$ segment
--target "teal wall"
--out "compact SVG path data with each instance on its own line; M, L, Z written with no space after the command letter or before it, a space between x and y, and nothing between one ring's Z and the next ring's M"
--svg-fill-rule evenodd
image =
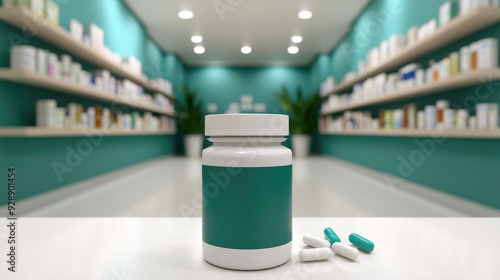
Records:
M259 102L267 103L267 113L283 112L274 94L280 92L282 85L286 86L291 93L295 94L297 87L301 87L306 94L310 94L309 71L309 67L189 67L187 71L187 79L190 89L198 91L199 97L203 100L205 105L209 102L218 104L218 113L224 113L230 102L240 102L240 95L250 95L254 96L254 103Z
M447 139L443 142L437 143L431 138L410 138L331 136L323 135L321 139L321 151L326 154L342 158L384 172L394 175L440 190L495 207L500 209L500 175L497 170L500 162L500 140ZM401 1L397 0L373 0L354 23L350 32L331 53L319 55L311 66L311 83L318 84L329 75L333 75L338 83L346 72L357 71L357 60L365 60L365 55L372 47L377 46L391 35L396 33L403 34L412 26L421 25L433 18L438 18L438 9L446 0ZM401 108L404 103L416 102L421 109L424 105L434 103L439 99L449 99L453 108L466 108L475 115L475 104L479 102L500 102L500 83L496 82L451 91L407 101L366 108L375 116L380 109L384 108L388 109ZM440 60L452 51L456 51L462 46L483 38L491 37L500 38L500 23L458 41L416 61L426 68L430 59ZM427 143L427 148L436 147L425 154L425 149L416 143ZM396 72L399 68L388 72Z
M104 137L98 145L92 144L86 137L54 138L0 138L0 170L5 170L9 166L16 167L18 175L18 200L93 176L145 160L163 155L172 154L175 150L175 136L135 136L133 137ZM185 70L182 61L174 54L166 54L148 37L145 29L124 3L119 0L87 0L85 1L60 1L60 25L67 29L69 28L69 20L73 17L85 25L95 23L105 31L105 44L112 50L124 56L133 55L142 61L144 74L151 78L160 76L172 80L174 87L174 92L179 93L185 78ZM56 99L59 107L66 106L70 101L89 106L100 105L125 112L133 109L76 97L42 89L0 81L0 126L35 126L35 105L37 99ZM9 49L12 43L28 44L47 49L62 55L60 50L0 21L0 38L4 39L0 47L0 67L9 67ZM53 167L54 162L69 166L59 179ZM92 149L90 153L79 160L71 156L72 151L80 151L86 154L86 148ZM94 70L93 66L83 63L85 70ZM0 205L6 203L6 196L0 196ZM66 163L68 157L74 168ZM15 38L15 42L9 42L8 38Z
M286 86L291 94L295 94L297 87L302 87L304 94L310 94L311 90L309 78L309 67L191 67L187 69L187 80L191 90L196 90L199 96L204 102L205 106L209 102L218 104L218 113L224 113L230 102L240 102L240 96L248 94L254 96L254 103L259 102L265 103L267 107L267 113L285 113L280 106L275 94L281 90L282 85ZM289 139L284 144L290 146ZM210 145L207 141L204 145Z

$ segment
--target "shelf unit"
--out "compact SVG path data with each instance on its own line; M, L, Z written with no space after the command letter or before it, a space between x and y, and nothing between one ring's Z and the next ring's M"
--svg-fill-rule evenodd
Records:
M160 109L153 106L146 105L102 92L90 87L86 87L63 80L50 77L31 71L27 70L4 68L0 70L0 80L4 80L21 84L29 85L41 88L57 91L65 94L69 94L86 98L97 100L124 105L168 116L175 117L175 112L171 112Z
M484 70L478 70L464 74L460 74L434 83L428 84L410 89L398 91L370 99L365 100L326 111L321 113L322 116L342 112L348 110L364 107L382 104L427 95L438 93L448 90L456 89L482 83L500 80L500 69L486 69Z
M500 139L500 130L430 130L432 131L426 130L373 130L361 131L352 130L348 131L328 132L321 132L322 135L333 135L356 136L367 136L390 137L409 137L444 138L442 137L451 138L478 139Z
M97 67L109 70L113 74L122 78L130 80L142 86L149 91L158 92L163 94L170 98L174 98L174 94L164 91L151 83L144 75L135 73L120 63L117 63L105 55L86 45L82 42L72 37L70 33L62 27L51 24L43 18L33 13L24 7L4 7L0 9L0 20L10 24L20 29L29 26L35 29L34 36L51 44L65 51L72 56L77 57Z
M363 81L380 73L392 70L397 67L410 62L458 40L496 23L500 22L500 8L478 8L466 14L458 16L454 19L438 29L433 33L427 37L411 45L407 46L395 55L377 66L370 68L354 77L342 82L331 91L322 97L325 98L330 94L343 92L352 88L355 84Z
M106 136L135 136L158 135L171 135L175 134L171 132L155 131L144 131L122 130L88 130L61 128L52 128L30 127L2 127L0 130L0 138L10 137L8 138L17 137L81 137L101 135Z

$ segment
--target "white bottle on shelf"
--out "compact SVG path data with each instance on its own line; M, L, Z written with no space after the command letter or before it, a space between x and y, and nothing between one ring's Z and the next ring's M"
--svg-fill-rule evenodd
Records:
M437 111L435 106L433 105L428 105L424 107L425 113L425 129L428 130L432 130L436 128L437 120Z
M26 45L15 45L10 48L10 64L12 69L20 69L32 71L36 71L36 48L32 46Z
M456 127L458 130L462 130L467 129L467 124L469 116L469 111L466 109L459 109L461 110L457 110L456 117Z
M49 127L47 128L55 127L55 113L56 107L57 105L55 100L51 99L47 99L45 100L38 100L36 104L36 125L39 127Z
M470 71L471 57L470 47L469 46L465 46L460 49L460 71L463 75L464 74Z

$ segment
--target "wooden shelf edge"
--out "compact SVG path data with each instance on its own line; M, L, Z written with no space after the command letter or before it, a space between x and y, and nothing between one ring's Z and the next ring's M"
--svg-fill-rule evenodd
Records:
M436 138L455 138L478 139L500 139L500 130L498 129L496 130L373 130L361 131L353 130L349 131L327 132L320 132L321 135L358 136L365 136L388 137L413 137Z
M168 116L173 117L177 116L175 112L168 112L155 107L142 104L115 96L112 96L106 93L98 91L92 88L74 84L63 80L46 76L27 70L4 68L0 68L0 80L2 80L38 87L53 90L64 93L106 102L115 103Z
M485 69L483 70L478 70L471 72L450 77L444 80L406 90L403 90L390 93L374 98L355 103L329 110L325 112L320 112L320 115L324 116L343 112L349 110L377 105L428 95L435 94L443 91L455 89L492 81L500 80L500 69Z
M112 74L139 84L149 91L159 92L170 98L176 98L173 94L165 92L150 83L146 76L135 73L121 64L115 62L107 57L103 54L88 46L72 37L68 31L60 26L53 25L43 18L33 13L25 7L0 7L0 20L5 22L18 28L23 28L27 24L37 28L37 32L34 36L65 51L73 56L81 59L93 65L109 70Z
M99 129L91 130L72 129L64 128L51 128L29 127L0 127L0 138L32 137L84 137L107 136L136 136L169 135L176 135L172 132L156 131L145 131L123 130L97 130Z
M324 96L323 99L332 94L338 93L352 88L355 84L363 81L378 74L396 67L425 55L445 45L452 43L473 33L480 29L485 28L500 21L500 8L478 8L464 15L459 15L450 22L443 26L438 28L434 33L412 45L404 47L401 51L392 57L375 67L367 70L348 80L342 82L335 88ZM449 40L441 41L441 37L451 37ZM457 33L455 35L450 33L453 31Z

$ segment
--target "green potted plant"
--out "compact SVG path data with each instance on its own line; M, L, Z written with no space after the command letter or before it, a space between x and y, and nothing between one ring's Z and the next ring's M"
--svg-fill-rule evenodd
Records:
M293 100L285 86L283 86L281 92L276 94L276 97L280 100L282 107L290 114L290 121L289 125L291 134L292 146L292 150L295 157L304 157L310 154L311 136L310 134L316 126L318 120L316 113L321 104L321 99L316 92L311 93L308 97L304 98L300 87L298 87L296 96Z
M200 157L203 143L204 121L204 115L202 111L202 100L197 100L195 91L190 92L186 84L183 88L182 96L184 100L180 100L176 99L175 102L179 113L178 124L184 133L185 150L188 157Z

